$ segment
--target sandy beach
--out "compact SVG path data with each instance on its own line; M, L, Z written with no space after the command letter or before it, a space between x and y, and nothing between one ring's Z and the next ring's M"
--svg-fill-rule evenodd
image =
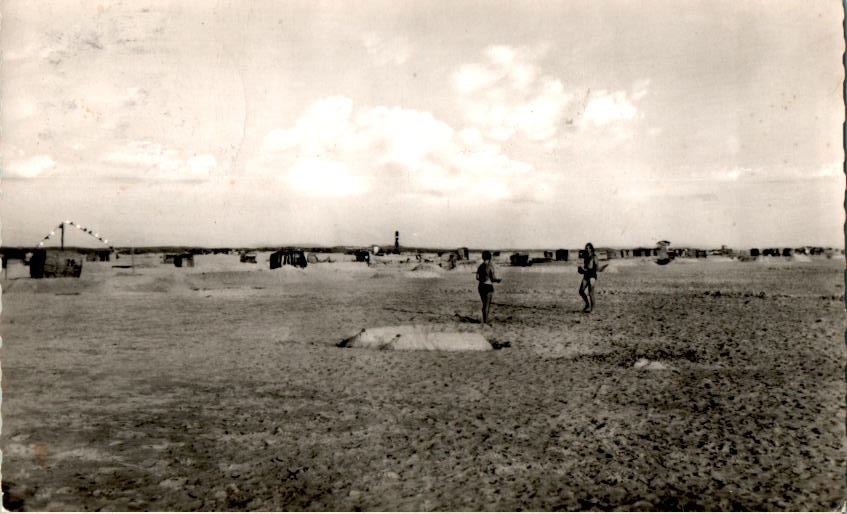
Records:
M340 255L305 269L268 270L266 254L255 264L240 264L236 256L198 256L194 269L159 265L156 256L137 257L135 270L113 268L111 263L86 263L80 279L29 280L25 267L13 262L4 281L2 321L2 474L7 508L36 510L833 510L845 494L845 326L843 258L678 259L665 267L646 259L614 260L598 280L596 312L582 314L575 262L518 268L496 263L504 281L496 287L490 327L481 325L474 275L475 261L452 270L395 258L367 266ZM412 324L431 331L474 332L505 348L484 352L390 351L336 347L364 328Z

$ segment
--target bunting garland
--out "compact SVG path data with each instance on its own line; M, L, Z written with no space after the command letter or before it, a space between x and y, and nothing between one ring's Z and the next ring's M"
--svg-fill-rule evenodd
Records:
M89 228L80 225L70 220L66 220L58 225L52 230L38 243L38 247L43 247L45 242L52 236L55 235L56 230L61 230L62 226L65 225L73 226L85 233L97 239L109 248L110 250L115 251L114 247L108 244L108 240L100 236L100 234Z

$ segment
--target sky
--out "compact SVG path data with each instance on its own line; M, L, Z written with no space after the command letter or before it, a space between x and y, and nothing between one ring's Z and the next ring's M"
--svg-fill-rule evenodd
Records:
M663 239L680 246L785 246L807 244L844 247L842 5L835 1L522 1L178 1L4 1L0 31L0 222L5 246L34 246L63 219L90 227L118 246L180 245L225 246L392 243L395 229L406 246L518 248L649 245Z

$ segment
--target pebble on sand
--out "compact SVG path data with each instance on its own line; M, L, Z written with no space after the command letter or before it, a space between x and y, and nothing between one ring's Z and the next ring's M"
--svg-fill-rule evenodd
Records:
M637 369L654 370L665 370L670 368L667 365L659 361L651 361L645 358L639 358L635 363L633 367Z

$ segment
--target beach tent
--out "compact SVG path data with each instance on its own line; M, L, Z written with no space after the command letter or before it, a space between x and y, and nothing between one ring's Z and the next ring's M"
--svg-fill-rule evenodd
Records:
M190 253L186 253L173 256L173 262L175 267L194 267L194 255Z
M512 266L531 266L530 256L527 254L517 253L513 253L515 254L510 255L510 262Z
M30 267L30 276L34 278L55 277L80 277L83 261L85 260L106 262L110 260L111 254L115 249L108 244L108 240L95 231L70 220L66 220L61 222L39 241L37 249L33 251L25 261ZM66 230L73 227L77 228L82 233L95 239L107 248L93 251L86 251L86 256L78 252L65 251L65 240ZM60 237L60 246L58 250L44 248L45 242L59 231Z
M98 232L69 220L65 220L47 234L38 244L38 248L31 253L25 263L30 266L30 276L34 278L55 277L73 277L77 278L81 275L82 265L85 258L82 254L77 252L65 251L65 233L67 228L74 227L83 233L97 240L109 249L93 251L93 260L109 261L111 253L115 249ZM58 230L60 234L60 250L43 248L46 241L55 235Z
M569 254L568 250L564 249L557 249L555 252L555 260L558 261L568 261L568 254Z
M669 252L669 248L670 242L665 240L657 242L657 263L661 265L665 265L669 263L671 259L671 256Z
M282 266L282 262L283 252L281 251L276 251L272 253L269 258L270 266L270 270L276 269Z
M107 250L102 250L100 251L88 252L85 256L85 260L89 262L109 262L111 257L111 251Z
M81 274L83 259L81 254L69 251L48 249L36 249L32 254L29 262L30 268L30 278L71 277L78 278Z
M273 252L270 257L270 269L276 269L281 267L284 265L290 265L303 268L307 267L308 261L305 253L301 250L278 250L280 251Z
M361 249L356 251L355 249L354 254L356 262L364 262L369 263L371 260L371 252L368 250Z

